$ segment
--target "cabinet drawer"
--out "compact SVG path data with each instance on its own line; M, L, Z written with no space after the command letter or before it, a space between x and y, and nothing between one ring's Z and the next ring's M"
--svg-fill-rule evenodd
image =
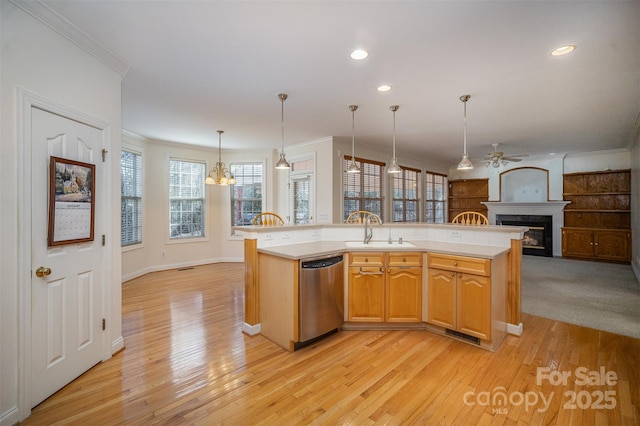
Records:
M414 252L407 252L403 253L388 253L388 266L392 267L415 266L422 266L422 253Z
M491 261L486 259L458 256L428 253L428 268L435 268L486 276L490 276L491 266Z
M372 252L351 252L349 256L349 266L384 266L384 253Z

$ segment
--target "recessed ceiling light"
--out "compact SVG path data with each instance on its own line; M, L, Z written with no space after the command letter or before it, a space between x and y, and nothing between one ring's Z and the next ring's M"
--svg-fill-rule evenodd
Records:
M391 90L392 88L392 86L388 85L382 85L378 87L377 90L381 92L387 92Z
M360 60L364 59L368 57L368 52L364 50L360 49L355 49L357 50L352 51L350 55L351 58L355 60Z
M561 56L570 53L574 50L575 50L576 46L572 45L567 45L556 48L551 53L552 56Z

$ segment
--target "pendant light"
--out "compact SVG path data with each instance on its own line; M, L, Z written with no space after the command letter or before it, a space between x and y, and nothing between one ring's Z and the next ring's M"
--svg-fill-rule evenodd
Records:
M235 184L236 180L230 171L226 168L224 163L221 160L221 136L224 131L222 130L218 130L219 138L219 148L218 146L219 157L218 161L213 169L209 173L205 180L205 184L212 185L222 185Z
M355 112L359 106L356 105L350 105L349 108L352 113L352 152L351 163L347 170L348 173L360 173L360 169L355 160Z
M280 154L280 158L276 164L275 169L290 169L290 165L287 161L285 157L284 146L284 101L288 98L288 94L281 93L277 95L281 101L281 121L282 143L282 148Z
M397 163L396 154L396 145L395 141L396 137L396 129L395 114L399 107L398 105L393 105L389 107L393 114L393 137L392 142L393 146L391 164L388 170L388 173L393 174L401 173L403 171Z
M467 138L467 129L466 106L466 102L470 99L470 95L464 95L459 98L464 103L464 121L463 152L463 156L457 167L458 170L468 170L473 169L473 165L471 161L470 161L468 157L466 140Z

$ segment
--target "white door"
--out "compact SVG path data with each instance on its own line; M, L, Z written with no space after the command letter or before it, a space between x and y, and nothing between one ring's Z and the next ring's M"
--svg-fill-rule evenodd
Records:
M31 120L32 176L31 189L32 223L31 295L32 299L31 360L31 408L101 361L103 350L103 310L101 300L103 291L102 264L102 239L104 199L104 173L101 155L102 147L102 130L33 107ZM47 241L48 223L49 169L50 155L95 165L95 204L94 241L49 247ZM35 272L41 267L50 269L50 274L38 277Z

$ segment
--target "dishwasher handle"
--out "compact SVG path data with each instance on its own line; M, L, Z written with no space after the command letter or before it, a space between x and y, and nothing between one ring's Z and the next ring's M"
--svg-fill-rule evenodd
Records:
M340 256L335 256L321 259L305 261L301 261L301 269L316 269L329 267L341 263L343 260L343 255L338 255Z

